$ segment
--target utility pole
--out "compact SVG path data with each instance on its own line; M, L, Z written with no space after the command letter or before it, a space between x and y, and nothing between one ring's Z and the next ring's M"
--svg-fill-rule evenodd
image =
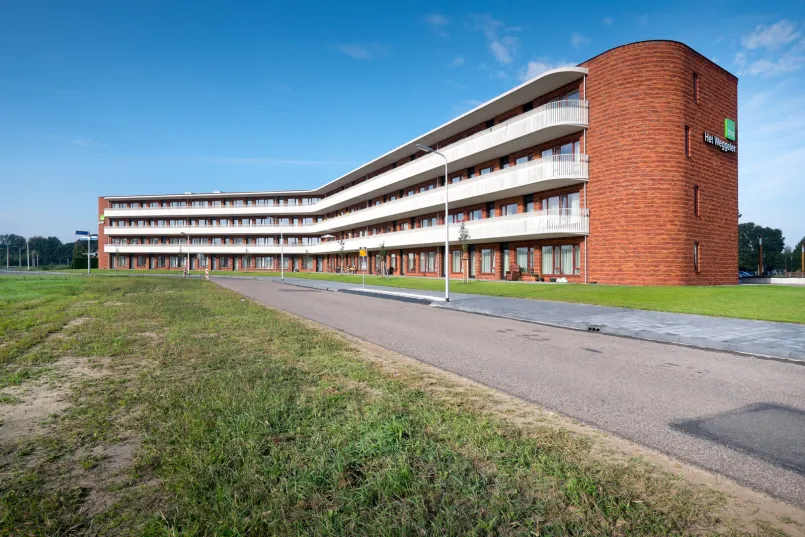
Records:
M758 277L762 277L763 275L763 241L762 237L763 236L759 237L759 264Z

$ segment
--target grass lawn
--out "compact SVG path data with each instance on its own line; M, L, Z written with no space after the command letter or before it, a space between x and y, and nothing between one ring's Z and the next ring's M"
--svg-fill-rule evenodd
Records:
M0 438L0 535L417 535L672 535L718 531L744 536L717 516L727 500L718 493L665 474L638 459L599 456L593 441L547 423L527 426L479 404L483 396L423 377L411 365L392 373L341 337L253 303L209 282L168 278L128 278L0 277L0 365L2 390ZM61 401L57 415L41 414L21 428L19 415L44 406Z
M496 296L549 300L650 310L805 324L805 287L761 285L710 286L697 287L580 285L537 284L490 281L470 281L467 285L457 281L450 281L451 292ZM389 279L367 275L366 284L401 288L444 291L444 279L393 277ZM285 273L290 277L349 282L359 284L362 280L361 275L342 275L327 273ZM211 271L213 276L280 276L278 272L253 272ZM154 274L150 272L121 271L127 274ZM95 270L103 274L112 274L119 271L109 270ZM160 271L159 273L170 273L181 274L181 271Z

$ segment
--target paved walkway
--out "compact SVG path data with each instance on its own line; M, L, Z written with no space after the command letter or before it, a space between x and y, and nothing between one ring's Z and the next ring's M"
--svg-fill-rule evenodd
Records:
M591 330L606 334L701 347L805 362L805 325L652 311L549 301L453 293L449 303L436 301L444 295L439 292L367 285L365 289L360 285L343 282L286 277L284 283L310 288L357 293L378 291L384 298L393 298L395 294L401 299L427 302L436 307L581 330ZM258 277L262 280L280 282L276 277Z

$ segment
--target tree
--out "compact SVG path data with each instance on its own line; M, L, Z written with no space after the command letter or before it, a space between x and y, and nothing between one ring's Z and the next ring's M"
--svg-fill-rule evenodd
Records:
M757 271L759 263L759 238L763 238L763 271L784 270L784 259L783 250L785 241L781 229L763 227L750 222L738 225L739 237L739 269L751 272Z
M802 265L802 257L803 247L805 244L805 236L793 247L792 253L791 266L791 272L804 272Z
M462 268L463 282L468 284L468 266L465 266L464 260L467 256L469 245L469 241L471 237L466 225L462 220L459 230L458 239L461 246L462 256L461 264Z
M2 259L2 266L6 266L6 253L8 250L8 264L24 266L25 247L26 243L25 238L21 236L13 234L8 234L0 236L0 241L2 244L0 255L0 259ZM8 248L6 248L6 244L8 244Z
M385 241L380 243L380 248L378 254L381 261L381 266L380 270L381 272L381 276L385 276L388 277L388 273L386 269L386 260L387 252L385 248Z
M247 250L243 256L243 260L244 270L247 271L249 270L251 263L251 258L252 258L251 254Z

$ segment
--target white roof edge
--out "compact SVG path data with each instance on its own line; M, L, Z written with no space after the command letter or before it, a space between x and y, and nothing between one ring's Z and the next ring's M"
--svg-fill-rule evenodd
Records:
M524 82L431 130L393 149L325 184L311 190L287 190L265 191L207 193L195 193L191 195L177 194L160 194L116 196L104 196L105 200L147 199L177 197L181 198L228 197L243 195L253 196L262 195L283 195L296 194L313 196L322 194L336 183L355 175L356 179L365 173L358 173L369 168L377 167L382 160L407 147L417 144L466 118L479 114L491 106L504 100L511 95L536 83L558 74L578 74L578 78L587 75L589 71L586 67L568 66L550 70ZM547 93L552 88L542 93Z

